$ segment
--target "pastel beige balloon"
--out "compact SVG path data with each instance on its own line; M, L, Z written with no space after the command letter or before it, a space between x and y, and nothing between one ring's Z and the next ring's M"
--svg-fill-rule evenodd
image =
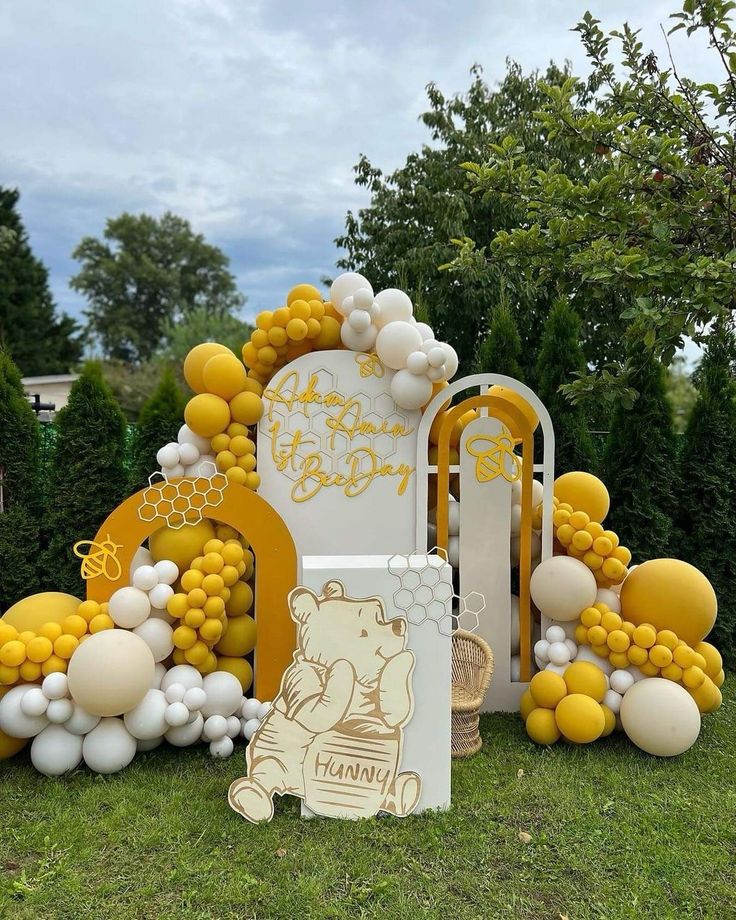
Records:
M132 709L140 703L151 686L155 671L155 664L152 652L144 640L133 633L121 628L103 631L90 636L78 648L70 661L68 671L69 691L72 699L88 713L104 717L120 715Z

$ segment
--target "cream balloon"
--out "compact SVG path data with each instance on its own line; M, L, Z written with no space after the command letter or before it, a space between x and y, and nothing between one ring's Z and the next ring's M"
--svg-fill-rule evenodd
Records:
M398 289L390 288L379 292L375 297L375 302L381 308L375 322L380 328L394 321L403 321L410 322L413 318L413 309L411 300L406 293ZM423 338L420 333L420 343Z
M333 282L330 289L330 301L338 312L342 313L342 305L344 300L348 297L354 295L359 289L368 289L372 294L373 290L372 287L366 278L358 273L349 272L339 275Z
M151 611L151 604L145 591L138 587L126 586L115 591L110 598L109 605L109 614L115 624L125 629L132 629L138 626L147 619ZM146 566L141 567L145 575L150 570L151 577L156 577L154 568Z
M677 756L690 748L696 742L701 726L701 717L696 702L683 687L673 681L660 678L651 678L634 683L626 692L621 703L620 715L623 728L630 740L639 748L652 755L663 757Z
M145 641L133 633L120 629L110 629L91 635L78 647L69 663L68 674L70 695L75 702L90 714L106 717L122 714L134 708L143 699L151 685L155 671L155 664L152 653Z
M412 353L421 349L422 342L420 334L413 323L402 321L395 321L383 326L378 333L375 344L377 355L384 365L396 370L405 368L409 357Z
M117 718L103 718L100 722L89 734L84 737L82 749L83 758L88 767L95 772L105 774L115 773L127 766L134 759L137 748L136 741L127 730L122 720Z
M173 629L164 619L150 617L132 632L145 641L152 653L155 662L159 663L166 659L172 652L174 647L173 636Z
M537 566L530 579L530 588L532 599L542 614L553 620L565 622L577 619L585 608L591 606L595 601L597 590L597 583L590 569L582 562L572 557L559 555L548 558Z
M47 776L59 776L72 770L78 766L82 759L83 741L82 737L67 730L64 726L51 724L33 739L30 752L31 760L36 770Z
M432 394L432 384L426 376L418 376L405 369L398 370L391 382L390 388L393 399L401 408L412 410L420 408L428 402Z
M348 323L346 322L341 325L340 333L342 342L348 349L359 352L369 352L373 347L376 340L377 330L375 326L371 325L362 332L358 332Z

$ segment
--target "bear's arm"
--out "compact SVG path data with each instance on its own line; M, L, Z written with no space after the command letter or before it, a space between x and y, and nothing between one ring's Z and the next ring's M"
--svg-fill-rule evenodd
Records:
M405 650L389 660L381 674L379 688L380 708L386 722L390 727L399 726L408 720L413 707L411 678L415 662L414 653Z
M347 711L353 694L356 678L352 664L345 659L340 659L328 668L322 682L315 668L311 668L314 677L305 675L300 680L301 689L306 690L310 685L314 687L315 677L318 683L311 694L300 694L293 711L293 718L306 729L317 733L328 731L341 721ZM305 667L311 667L305 662Z

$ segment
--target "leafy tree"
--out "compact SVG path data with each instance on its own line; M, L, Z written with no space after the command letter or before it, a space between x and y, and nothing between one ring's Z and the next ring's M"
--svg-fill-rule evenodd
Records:
M146 485L149 475L158 468L156 454L160 447L176 438L179 429L183 423L183 416L186 400L183 393L177 384L172 370L167 369L161 378L158 386L142 407L132 444L132 460L130 480L131 491L135 491Z
M630 346L628 360L631 369L631 381L639 395L634 402L622 402L614 412L603 460L604 476L611 498L611 510L606 524L618 533L622 543L629 547L636 561L669 556L675 504L674 495L676 484L676 446L672 420L672 410L667 398L664 367L642 343L635 340Z
M491 147L490 156L465 165L473 188L484 199L513 201L520 215L513 229L465 236L455 264L465 289L503 273L511 291L518 284L543 299L554 293L567 296L583 318L585 330L601 321L623 330L627 325L667 365L688 336L699 342L706 341L712 320L729 316L735 307L736 231L736 139L732 130L736 114L736 34L729 21L734 4L723 0L685 0L673 28L704 34L722 75L721 83L699 83L680 74L674 62L660 63L652 52L646 53L637 31L627 25L607 36L588 12L576 27L594 69L586 83L568 76L561 84L549 80L539 86L545 97L528 130L542 132L552 145L576 149L589 165L583 170L573 170L559 157L541 165L529 156L523 136L513 131ZM628 387L639 369L615 352L587 354L596 370L567 386L573 399L598 394L613 399ZM620 68L611 59L612 41L622 44Z
M524 374L519 362L522 351L520 336L513 315L507 304L502 301L493 311L487 336L482 342L478 350L476 369L477 373L493 373L504 374L523 382Z
M67 372L79 359L81 354L81 343L75 335L76 325L67 315L57 316L48 283L48 273L45 267L33 254L18 209L19 191L0 187L0 345L10 353L23 374L27 376Z
M550 139L531 115L546 98L537 85L538 74L523 75L519 66L511 62L504 80L494 90L483 80L480 66L472 67L469 90L462 96L446 97L434 83L427 87L429 108L420 118L430 133L431 144L409 155L404 166L386 175L363 155L355 167L356 183L370 193L370 204L356 214L347 213L345 233L335 242L347 252L337 263L343 269L364 271L377 289L397 285L406 289L416 304L426 310L437 335L453 344L460 356L461 370L469 371L475 362L477 349L487 332L494 307L502 300L500 273L486 269L462 286L452 275L439 269L455 255L451 238L469 236L485 245L498 231L510 229L518 224L520 210L508 195L475 195L459 164L485 156L488 146L510 132L522 139L528 159L540 168L552 158L559 159L571 173L585 168L576 143L574 157L569 154L565 138ZM533 372L534 353L551 300L537 294L530 298L524 285L518 283L513 290L513 311L523 341L529 345L520 358L527 376ZM544 78L551 85L560 85L569 74L551 65Z
M672 364L667 368L667 377L666 381L668 398L673 410L673 420L675 431L679 434L684 432L697 398L697 391L686 368L686 358L682 355L677 355L673 360Z
M36 415L24 395L20 373L8 354L0 348L0 611L4 610L21 598L38 590L40 487L40 433Z
M166 365L158 357L153 360L133 365L111 359L100 362L104 378L127 420L132 423L136 422L144 404L155 391L160 381L162 372Z
M210 341L217 342L230 348L236 355L240 355L243 345L249 340L253 327L233 313L215 313L203 307L197 307L189 312L180 322L174 323L168 321L164 327L165 344L164 357L180 369L188 352L198 344Z
M86 312L88 334L99 342L104 354L111 358L134 363L150 359L163 343L166 325L176 323L198 308L222 316L240 310L245 300L237 290L227 256L218 248L206 242L202 235L194 233L188 221L168 212L158 219L146 214L134 215L126 213L107 221L102 240L86 236L74 250L73 257L81 263L81 269L70 281L71 286L86 297L89 306Z
M577 470L589 471L597 465L595 451L583 407L569 404L560 389L586 370L586 363L581 344L581 322L579 316L566 300L561 298L554 304L545 324L536 367L536 383L537 393L549 412L555 432L555 469L557 474Z
M89 363L73 386L67 406L58 413L56 420L58 434L50 472L50 490L45 519L48 547L43 555L44 573L48 586L80 596L83 586L80 574L80 561L73 553L73 545L77 540L93 540L99 527L124 496L126 481L124 462L126 424L124 416L103 379L99 364Z
M677 524L677 555L694 565L710 579L718 597L719 611L712 638L732 666L736 661L736 601L733 588L736 577L736 542L733 524L736 511L736 387L733 377L733 365L736 350L732 331L719 330L710 340L709 346L699 368L698 381L698 398L683 437L680 471Z

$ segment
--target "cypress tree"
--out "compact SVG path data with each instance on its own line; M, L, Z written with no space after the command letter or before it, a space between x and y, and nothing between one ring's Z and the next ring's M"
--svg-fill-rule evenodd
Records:
M186 400L182 391L177 385L173 372L168 368L164 373L158 386L141 408L132 444L132 461L130 479L130 490L135 491L146 485L149 475L157 469L156 454L160 447L176 438L179 429L183 423L183 416Z
M536 383L537 393L549 412L555 432L555 475L575 470L592 471L596 464L596 454L583 407L572 404L560 393L560 387L573 381L576 373L586 371L586 363L581 344L581 323L578 315L565 299L558 299L553 306L545 322L536 367Z
M736 664L736 602L733 587L736 576L736 541L732 535L736 503L736 388L731 372L736 351L733 334L723 331L710 337L708 348L698 370L698 398L683 436L678 489L677 556L697 567L711 582L718 598L719 613L711 638L722 652L728 664Z
M493 311L488 334L479 347L476 362L476 372L504 374L523 382L523 372L519 362L521 354L521 341L513 314L507 304L502 302Z
M629 361L632 367L631 385L639 394L632 407L619 405L614 412L603 458L604 478L611 497L611 509L606 525L618 533L622 543L632 551L634 563L668 556L671 541L677 454L671 406L667 398L665 370L661 364L643 344L637 343L629 347Z
M0 349L0 611L5 610L18 600L38 590L40 488L40 431L36 415L24 395L19 371L6 352Z
M51 466L49 497L45 522L49 545L44 555L44 575L49 587L81 596L83 584L80 574L80 561L73 553L73 544L79 540L92 540L103 521L126 494L126 477L124 463L126 424L124 416L104 380L98 364L88 364L72 388L67 406L59 412L56 420L58 435Z

